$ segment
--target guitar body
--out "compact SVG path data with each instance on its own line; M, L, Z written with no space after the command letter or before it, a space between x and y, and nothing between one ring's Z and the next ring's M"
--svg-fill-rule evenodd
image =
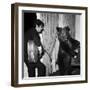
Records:
M31 62L35 63L39 61L39 52L38 48L35 44L33 40L29 40L27 43L27 48L28 58L29 62Z

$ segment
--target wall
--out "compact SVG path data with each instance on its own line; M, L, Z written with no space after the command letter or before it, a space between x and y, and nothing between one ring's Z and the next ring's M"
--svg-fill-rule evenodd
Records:
M71 35L74 39L75 35L75 15L71 14L60 14L59 17L59 26L62 27L69 26L71 31Z
M51 56L55 42L56 28L56 27L58 24L58 15L54 13L50 14L52 13L41 13L41 19L44 23L45 24L45 28L43 29L45 29L43 33L43 45L47 51L50 55L50 58ZM52 72L52 68L50 59L46 53L43 58L43 60L46 66L46 75L48 75Z
M80 41L80 15L77 15L75 18L76 22L75 23L75 27L76 33L75 38Z
M85 84L79 84L63 85L48 86L38 87L33 87L29 88L31 87L19 88L14 88L10 86L11 70L11 3L18 2L34 3L50 4L56 4L60 5L58 4L67 5L82 6L89 6L89 10L90 8L90 6L87 4L89 4L89 0L1 0L0 3L0 43L1 41L0 46L0 61L1 59L0 66L0 90L17 90L15 89L22 90L31 90L29 89L34 90L51 90L49 89L53 90L57 89L58 90L73 90L71 89L76 90L89 90L90 86L90 77L89 78L89 83ZM88 19L89 21L90 19L90 15L87 15L89 16ZM89 29L88 33L90 33L90 26L89 28L88 31ZM88 74L90 76L90 71L89 69ZM89 43L88 47L89 45L90 47L90 41ZM90 68L90 65L87 67ZM89 52L90 54L90 50L88 50ZM90 61L87 62L90 63ZM90 34L89 37L90 39ZM87 48L90 49L89 47ZM90 58L90 56L89 58L88 61ZM90 12L88 13L90 14Z

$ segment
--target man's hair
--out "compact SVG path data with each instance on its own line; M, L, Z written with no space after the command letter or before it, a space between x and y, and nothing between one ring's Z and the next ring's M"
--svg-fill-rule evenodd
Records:
M36 20L36 25L44 27L44 23L39 19Z
M70 27L69 26L65 26L64 29L67 29L65 30L69 32L70 31Z
M61 33L62 27L58 27L57 25L56 29L59 33L60 31Z

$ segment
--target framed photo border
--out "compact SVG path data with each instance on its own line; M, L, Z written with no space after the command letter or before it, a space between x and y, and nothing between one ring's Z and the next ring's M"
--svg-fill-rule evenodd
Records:
M11 4L11 86L18 87L33 86L52 85L68 84L72 84L83 83L87 83L88 81L88 59L87 61L88 53L88 29L87 31L88 27L88 7L76 6L72 6L56 5L52 5L40 4L24 3L13 3L15 4ZM31 7L39 7L44 8L42 7L46 8L44 7L49 8L54 8L69 9L74 9L81 10L85 10L85 31L86 29L85 34L85 47L86 45L85 50L85 57L86 55L85 60L85 80L75 81L71 81L63 82L65 81L61 82L54 82L40 83L28 84L30 83L26 84L18 84L18 8L19 6L23 6L24 8L24 6Z

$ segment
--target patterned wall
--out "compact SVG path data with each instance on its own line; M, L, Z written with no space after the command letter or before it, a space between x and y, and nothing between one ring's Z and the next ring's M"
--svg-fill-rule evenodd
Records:
M56 26L58 26L58 18L59 20L58 14L42 13L39 15L41 15L41 19L44 23L45 24L45 28L43 29L45 29L43 33L43 44L45 48L48 52L50 55L51 56L54 44L55 44L56 30ZM43 58L43 61L46 66L46 71L47 69L46 75L47 75L52 72L52 71L51 67L52 69L50 59L46 53Z

